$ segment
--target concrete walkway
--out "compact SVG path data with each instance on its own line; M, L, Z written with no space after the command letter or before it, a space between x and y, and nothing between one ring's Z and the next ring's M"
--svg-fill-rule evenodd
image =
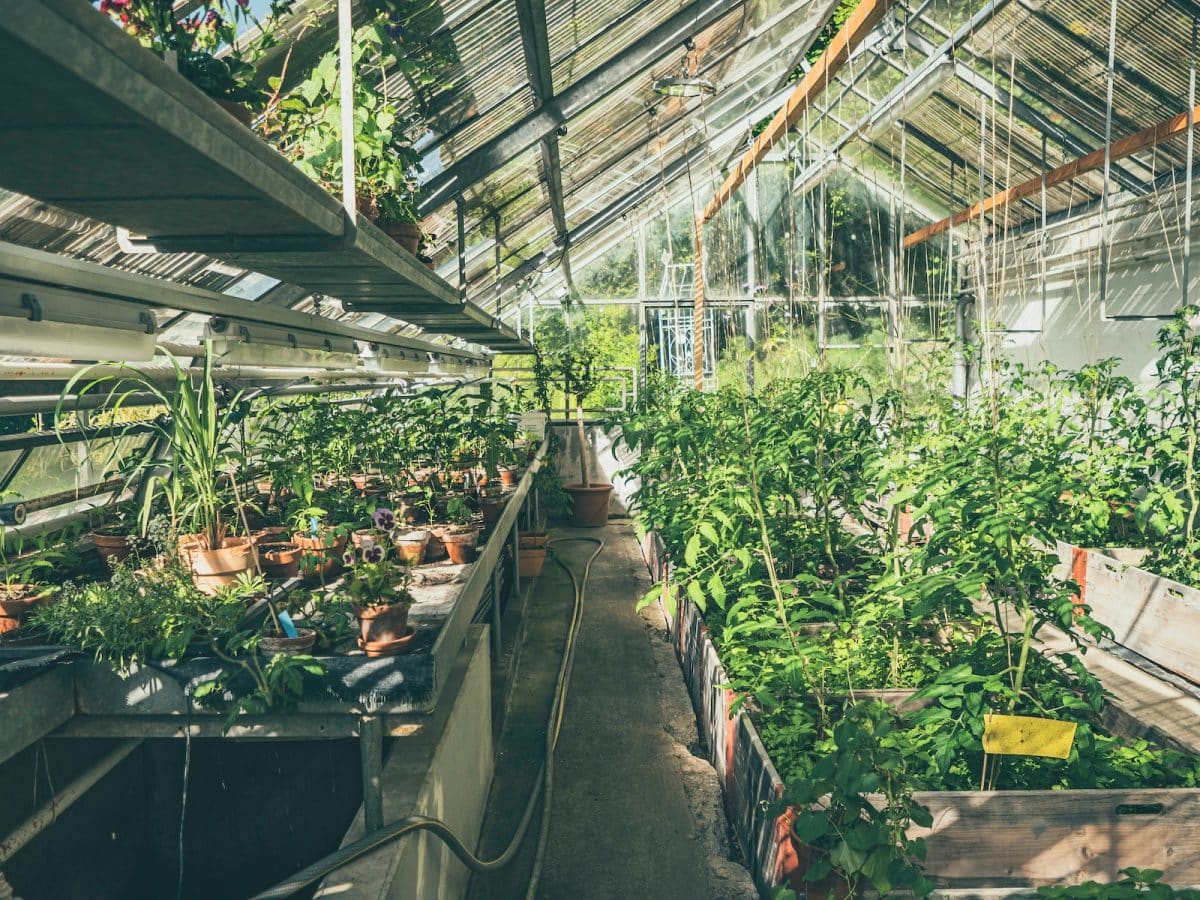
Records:
M607 545L593 565L565 716L556 753L550 831L538 894L542 900L746 899L755 896L748 874L730 858L717 778L709 765L691 752L697 748L694 716L657 607L636 614L636 602L651 587L631 526L614 524L602 529L560 531L554 537L601 537ZM543 758L546 720L573 600L570 579L550 560L528 598L524 629L480 848L487 857L499 855L513 834ZM471 897L481 900L518 900L525 895L539 823L537 816L518 860L502 871L473 879ZM594 546L581 542L558 544L559 557L579 575Z

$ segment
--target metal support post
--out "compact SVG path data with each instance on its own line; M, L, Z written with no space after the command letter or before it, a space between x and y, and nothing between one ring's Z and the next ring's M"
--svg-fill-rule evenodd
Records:
M354 85L352 0L338 0L337 12L340 103L342 195L344 210L350 222L356 221L355 145L354 122Z
M383 724L380 716L364 715L361 719L359 742L362 772L362 787L365 831L369 833L379 829L384 825L382 787L383 745Z
M514 519L510 537L512 549L512 564L510 592L510 597L516 597L520 589L520 581L521 573L520 568L519 545L519 528L517 523Z
M492 604L491 615L492 649L493 662L500 660L502 645L501 620L501 597L500 593L501 567L498 562L492 573Z

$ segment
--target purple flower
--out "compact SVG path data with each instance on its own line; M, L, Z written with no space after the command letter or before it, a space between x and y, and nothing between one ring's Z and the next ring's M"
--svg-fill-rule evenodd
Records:
M345 566L352 566L357 562L354 552L348 551L343 554L342 561Z
M385 508L380 508L375 510L372 517L374 523L377 528L386 531L390 531L394 528L396 521L395 514L391 509Z
M363 553L365 561L369 563L381 563L384 557L384 550L382 546L373 543L368 546L364 546Z

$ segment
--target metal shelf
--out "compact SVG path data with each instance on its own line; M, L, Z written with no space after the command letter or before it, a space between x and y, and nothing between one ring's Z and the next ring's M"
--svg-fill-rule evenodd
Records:
M0 108L0 179L4 186L83 215L121 226L138 235L148 250L202 252L355 305L357 300L407 321L409 306L445 310L427 327L461 335L496 350L527 350L529 345L491 315L461 299L457 291L360 215L351 222L338 201L183 78L115 26L84 0L10 0L11 9L0 25L0 77L4 78L6 101Z

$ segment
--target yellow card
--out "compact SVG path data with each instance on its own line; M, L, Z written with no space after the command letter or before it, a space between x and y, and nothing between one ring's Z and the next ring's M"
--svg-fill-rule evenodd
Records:
M985 729L983 737L983 749L987 754L1036 756L1066 759L1069 755L1077 728L1076 723L1034 717L990 714L985 717Z

